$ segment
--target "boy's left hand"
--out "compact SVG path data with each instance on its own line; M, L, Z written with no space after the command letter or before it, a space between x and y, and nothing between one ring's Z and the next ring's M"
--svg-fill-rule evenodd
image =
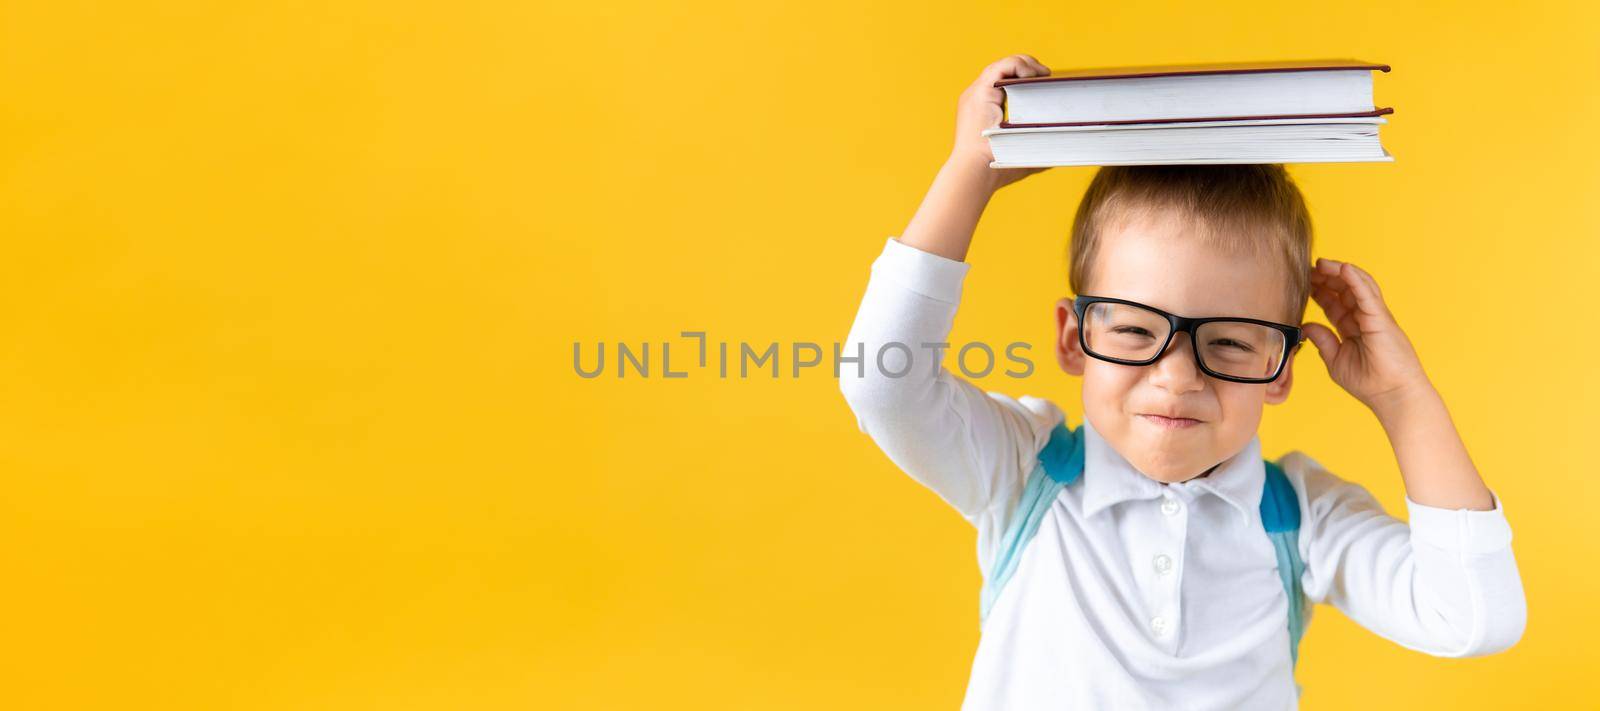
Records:
M1335 382L1381 416L1390 408L1413 394L1431 388L1414 348L1386 305L1376 282L1369 274L1350 263L1319 258L1311 271L1312 296L1338 332L1321 323L1307 322L1302 327L1319 352Z

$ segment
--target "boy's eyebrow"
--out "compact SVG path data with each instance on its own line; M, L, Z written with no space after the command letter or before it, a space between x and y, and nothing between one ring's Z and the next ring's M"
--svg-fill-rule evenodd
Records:
M1189 315L1199 310L1191 310L1187 312L1164 309L1136 299L1096 289L1093 293L1080 294L1076 296L1108 297L1126 300L1174 315L1189 318L1248 318L1260 320L1271 321L1288 325L1296 325L1287 320L1280 320L1280 317L1266 317L1249 315L1248 310L1242 309L1237 311L1222 313L1212 313L1205 315Z

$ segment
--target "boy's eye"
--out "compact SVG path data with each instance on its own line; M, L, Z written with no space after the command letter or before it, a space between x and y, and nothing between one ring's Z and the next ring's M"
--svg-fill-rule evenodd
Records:
M1219 339L1212 342L1215 345L1220 345L1226 347L1233 348L1247 352L1252 352L1254 349L1247 344L1230 339Z
M1113 333L1124 334L1128 334L1146 336L1152 335L1145 329L1139 327L1127 326L1119 326L1112 329Z

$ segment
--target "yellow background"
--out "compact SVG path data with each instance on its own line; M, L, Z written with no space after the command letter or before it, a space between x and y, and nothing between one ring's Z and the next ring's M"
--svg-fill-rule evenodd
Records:
M954 512L895 468L856 427L828 368L741 380L690 366L687 379L659 378L659 343L674 341L674 370L693 365L680 330L706 330L712 342L841 341L884 239L902 230L949 147L956 96L988 61L1026 51L1054 67L1346 56L1393 64L1377 81L1378 103L1397 107L1382 135L1397 164L1294 167L1316 215L1318 255L1350 260L1375 273L1513 524L1531 614L1522 644L1493 658L1440 660L1403 650L1321 606L1299 662L1306 708L1594 707L1595 508L1592 290L1597 280L1600 18L1577 3L1254 3L1196 9L1194 3L520 3L0 3L0 339L0 567L4 567L0 707L22 709L954 708L961 700L978 633L975 534ZM1001 192L980 227L954 341L1033 342L1034 377L983 380L986 387L1053 398L1079 418L1079 383L1050 367L1051 302L1065 293L1065 230L1091 170L1059 168ZM1402 512L1402 480L1380 427L1307 353L1290 403L1269 410L1261 433L1269 456L1300 448ZM572 369L572 344L653 343L653 377L580 379Z

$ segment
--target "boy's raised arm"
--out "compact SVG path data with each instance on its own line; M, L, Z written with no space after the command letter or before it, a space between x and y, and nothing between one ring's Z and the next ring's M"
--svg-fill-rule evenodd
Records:
M1045 169L991 169L992 155L988 142L981 134L984 129L997 126L1003 116L1003 92L993 84L1003 78L1049 75L1049 69L1028 55L1013 55L989 65L963 93L958 102L956 135L952 152L899 240L903 244L955 261L964 261L980 216L996 190Z
M910 476L932 489L974 523L998 499L1019 487L1024 468L1062 416L1059 410L1041 400L1024 404L1003 395L990 395L941 366L950 348L947 342L968 265L963 261L978 220L995 190L1038 170L995 170L982 130L999 123L1001 96L992 84L1001 77L1043 75L1049 71L1030 57L1020 54L989 65L963 94L959 105L955 146L907 228L898 239L890 238L875 263L861 306L841 352L844 358L861 358L860 362L840 362L840 387L861 428Z

